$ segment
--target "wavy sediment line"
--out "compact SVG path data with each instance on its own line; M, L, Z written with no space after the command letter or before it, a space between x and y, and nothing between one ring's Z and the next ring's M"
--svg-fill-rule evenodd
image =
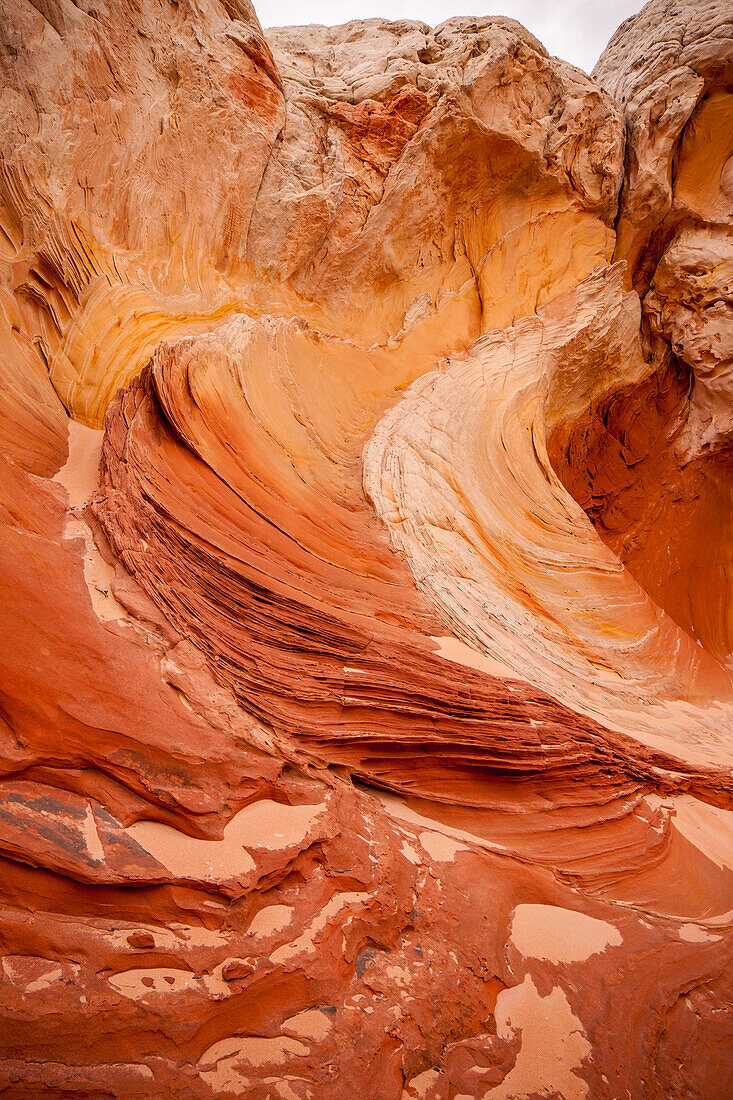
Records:
M726 587L706 598L727 566L730 467L709 478L709 446L725 458L730 423L721 295L727 293L730 13L722 0L656 0L616 35L598 71L617 101L509 19L456 18L434 29L410 20L262 32L249 0L102 0L94 5L0 0L0 119L0 600L7 643L0 650L0 1091L7 1100L54 1094L209 1100L265 1096L407 1100L543 1094L590 1099L733 1096L729 1066L733 897L729 673ZM692 560L691 585L666 574L677 523ZM679 490L657 452L700 464ZM686 507L706 478L714 484L704 509ZM612 256L628 260L631 295Z
M559 803L582 781L588 788L582 798L605 800L631 780L666 786L728 782L717 770L715 755L689 760L646 748L551 698L560 691L549 675L538 691L527 683L537 670L518 661L513 682L443 658L435 651L442 605L420 580L416 588L403 560L390 550L362 495L358 442L389 399L388 392L361 409L355 399L387 383L389 358L308 329L305 324L268 319L242 320L158 352L149 369L117 398L108 412L101 494L94 508L118 557L179 630L202 650L216 675L252 714L320 762L341 765L381 786L459 803L492 805L500 797L495 782L537 776L553 784ZM718 667L663 617L657 638L646 640L652 604L627 577L625 614L639 604L637 634L627 628L615 650L624 655L631 641L646 644L661 663L666 646L680 645L676 677L718 674ZM404 531L424 520L420 509L434 499L443 510L446 502L423 484L402 520ZM576 678L586 673L590 643L574 647L557 627L555 664L567 650L576 658ZM451 440L447 422L434 427L424 453L451 460L441 443ZM467 393L448 369L460 412L471 416L481 407L476 393ZM427 378L398 403L383 423L394 422L434 380ZM301 402L325 377L332 404ZM366 450L367 490L374 500L377 492L369 474L382 433ZM616 673L623 704L632 709L631 692L643 682L626 682ZM508 464L504 475L511 480L532 476L532 466ZM454 470L483 472L473 456L462 455ZM488 401L497 403L488 375L475 374ZM578 312L588 326L599 310L592 299ZM554 587L566 566L564 544L555 559ZM534 532L522 533L526 574ZM606 573L624 577L621 568L606 550ZM499 659L507 642L506 630L491 652ZM461 364L461 372L474 369L476 351ZM527 627L527 610L516 622L515 633ZM454 424L457 410L442 406ZM512 505L507 487L502 507Z
M541 314L477 341L466 356L419 380L380 423L364 451L364 485L396 548L406 556L418 586L426 592L452 632L475 650L510 665L516 673L568 705L647 744L665 749L694 765L731 765L728 730L733 719L730 672L660 610L599 538L587 516L567 492L550 465L545 441L553 423L621 380L639 380L649 371L638 350L638 318L634 316L634 296L621 294L622 265L595 274ZM587 368L592 361L603 367L594 372Z

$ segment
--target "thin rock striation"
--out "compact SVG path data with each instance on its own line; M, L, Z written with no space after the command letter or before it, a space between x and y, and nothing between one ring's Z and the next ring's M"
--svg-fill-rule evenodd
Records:
M728 1098L733 1092L733 107L733 23L723 0L654 0L617 30L591 77L559 60L512 19L460 17L438 26L381 20L263 31L249 0L0 0L0 768L0 1094L13 1100L55 1097L439 1100Z

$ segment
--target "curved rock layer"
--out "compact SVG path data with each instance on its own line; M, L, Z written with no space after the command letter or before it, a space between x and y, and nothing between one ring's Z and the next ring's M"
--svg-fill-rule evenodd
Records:
M437 27L380 21L263 32L248 0L0 3L0 371L0 594L6 643L0 652L0 1093L8 1097L374 1098L378 1100L727 1097L733 1093L733 715L732 508L733 26L725 3L654 1L618 29L591 78L548 54L517 22L459 18Z

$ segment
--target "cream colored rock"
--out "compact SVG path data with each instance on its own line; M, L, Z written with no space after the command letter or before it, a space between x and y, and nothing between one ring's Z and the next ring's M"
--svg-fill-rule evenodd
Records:
M610 41L593 71L594 78L625 107L629 166L620 209L616 258L629 257L631 275L640 286L648 286L657 253L648 243L672 207L678 169L673 167L678 145L700 100L729 85L733 74L731 55L733 23L728 5L717 0L688 3L683 0L654 0L620 26ZM731 154L729 122L726 137L707 146L704 156L726 160ZM697 170L693 190L716 185L721 173L713 170L709 177ZM727 124L721 120L723 135ZM730 107L724 111L729 120Z
M668 342L673 352L691 368L693 386L687 423L678 447L687 461L699 453L721 448L730 442L733 425L733 226L687 227L680 230L664 253L654 275L650 291L645 297L644 308L653 329Z

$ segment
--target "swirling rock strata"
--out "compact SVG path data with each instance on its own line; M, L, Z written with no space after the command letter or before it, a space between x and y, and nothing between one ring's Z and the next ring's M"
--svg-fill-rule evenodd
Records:
M652 2L614 35L592 79L555 58L511 19L453 19L440 27L380 21L263 32L248 0L8 3L0 21L2 149L0 179L0 605L6 642L0 653L0 1090L4 1096L377 1098L726 1097L731 1094L733 910L733 622L729 608L731 538L731 24L725 4Z

